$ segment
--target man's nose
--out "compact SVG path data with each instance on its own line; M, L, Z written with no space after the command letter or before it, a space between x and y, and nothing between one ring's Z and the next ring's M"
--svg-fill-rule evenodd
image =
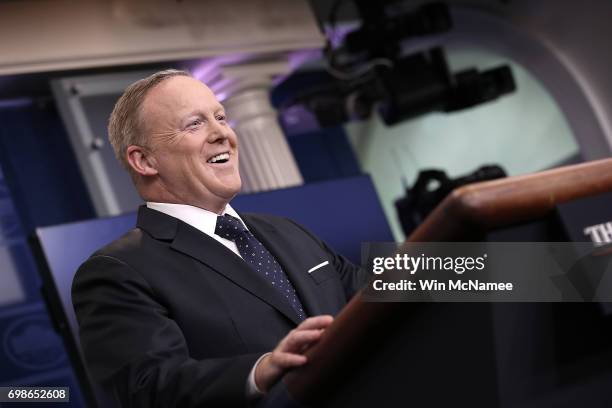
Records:
M215 120L211 126L211 130L208 137L208 143L218 143L223 142L231 137L231 131L228 126L220 123Z

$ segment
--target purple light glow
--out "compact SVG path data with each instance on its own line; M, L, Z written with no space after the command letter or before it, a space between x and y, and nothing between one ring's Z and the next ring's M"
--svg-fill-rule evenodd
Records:
M31 99L27 98L16 98L18 99L14 99L0 100L0 109L9 108L14 108L28 106L32 104L33 102Z
M322 51L319 49L309 49L305 50L301 50L293 52L289 55L288 60L289 66L292 72L297 69L307 61L314 60L318 59L322 57Z
M284 75L280 75L274 78L272 82L273 86L276 86L283 81L307 61L317 60L322 58L322 51L319 49L307 49L295 51L289 54L288 59L288 63L290 70L288 74Z
M214 81L218 75L219 68L224 65L234 64L245 61L252 57L250 54L232 54L230 55L226 55L208 58L201 60L195 67L191 69L192 75L197 79L210 85L209 82L214 82Z
M235 80L228 78L223 78L220 72L221 66L239 63L249 59L252 56L248 54L232 54L204 59L199 62L196 66L190 69L193 77L205 83L213 92L221 102L228 97L228 93L223 91Z
M221 102L228 97L228 88L230 88L235 80L221 75L221 68L226 65L230 65L242 63L250 60L257 61L254 55L250 54L231 54L203 59L190 68L192 75L197 79L205 83L216 95ZM304 50L299 50L288 53L288 59L289 73L286 75L279 75L273 78L272 85L276 86L295 70L308 61L320 59L323 52L319 49L306 49Z
M335 48L341 45L344 40L345 36L350 32L355 30L360 26L359 22L337 23L333 29L327 24L324 29L326 38L328 38L333 48Z
M299 105L297 106L293 106L286 109L281 112L280 118L283 128L288 136L296 135L311 132L320 129L320 125L314 114L306 109L304 106Z
M227 90L236 80L233 78L229 78L221 78L216 81L211 82L208 86L216 95L219 100L225 99L227 96Z

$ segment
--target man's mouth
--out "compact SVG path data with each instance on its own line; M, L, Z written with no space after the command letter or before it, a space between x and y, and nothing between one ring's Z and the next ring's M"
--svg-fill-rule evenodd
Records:
M219 163L225 163L229 160L230 156L229 152L225 152L216 155L207 160L207 163L212 163L214 164Z

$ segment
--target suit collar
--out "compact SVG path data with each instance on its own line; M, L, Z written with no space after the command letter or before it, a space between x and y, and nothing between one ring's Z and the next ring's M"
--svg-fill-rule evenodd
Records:
M173 217L158 211L150 209L143 205L139 207L137 217L137 227L145 231L155 238L162 240L172 240L176 235L179 220Z
M254 272L245 261L211 237L191 226L169 215L141 206L138 213L137 226L150 234L157 239L171 241L170 246L175 250L191 257L206 265L276 309L296 324L300 324L298 317L285 298L265 280ZM262 230L268 230L264 226ZM262 241L266 246L267 242Z

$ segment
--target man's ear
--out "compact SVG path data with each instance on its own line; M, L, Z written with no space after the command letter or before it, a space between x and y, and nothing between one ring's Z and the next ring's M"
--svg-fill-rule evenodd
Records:
M127 149L126 154L128 163L135 173L139 174L143 176L150 176L158 174L155 164L155 158L151 155L149 150L140 146L130 145Z

